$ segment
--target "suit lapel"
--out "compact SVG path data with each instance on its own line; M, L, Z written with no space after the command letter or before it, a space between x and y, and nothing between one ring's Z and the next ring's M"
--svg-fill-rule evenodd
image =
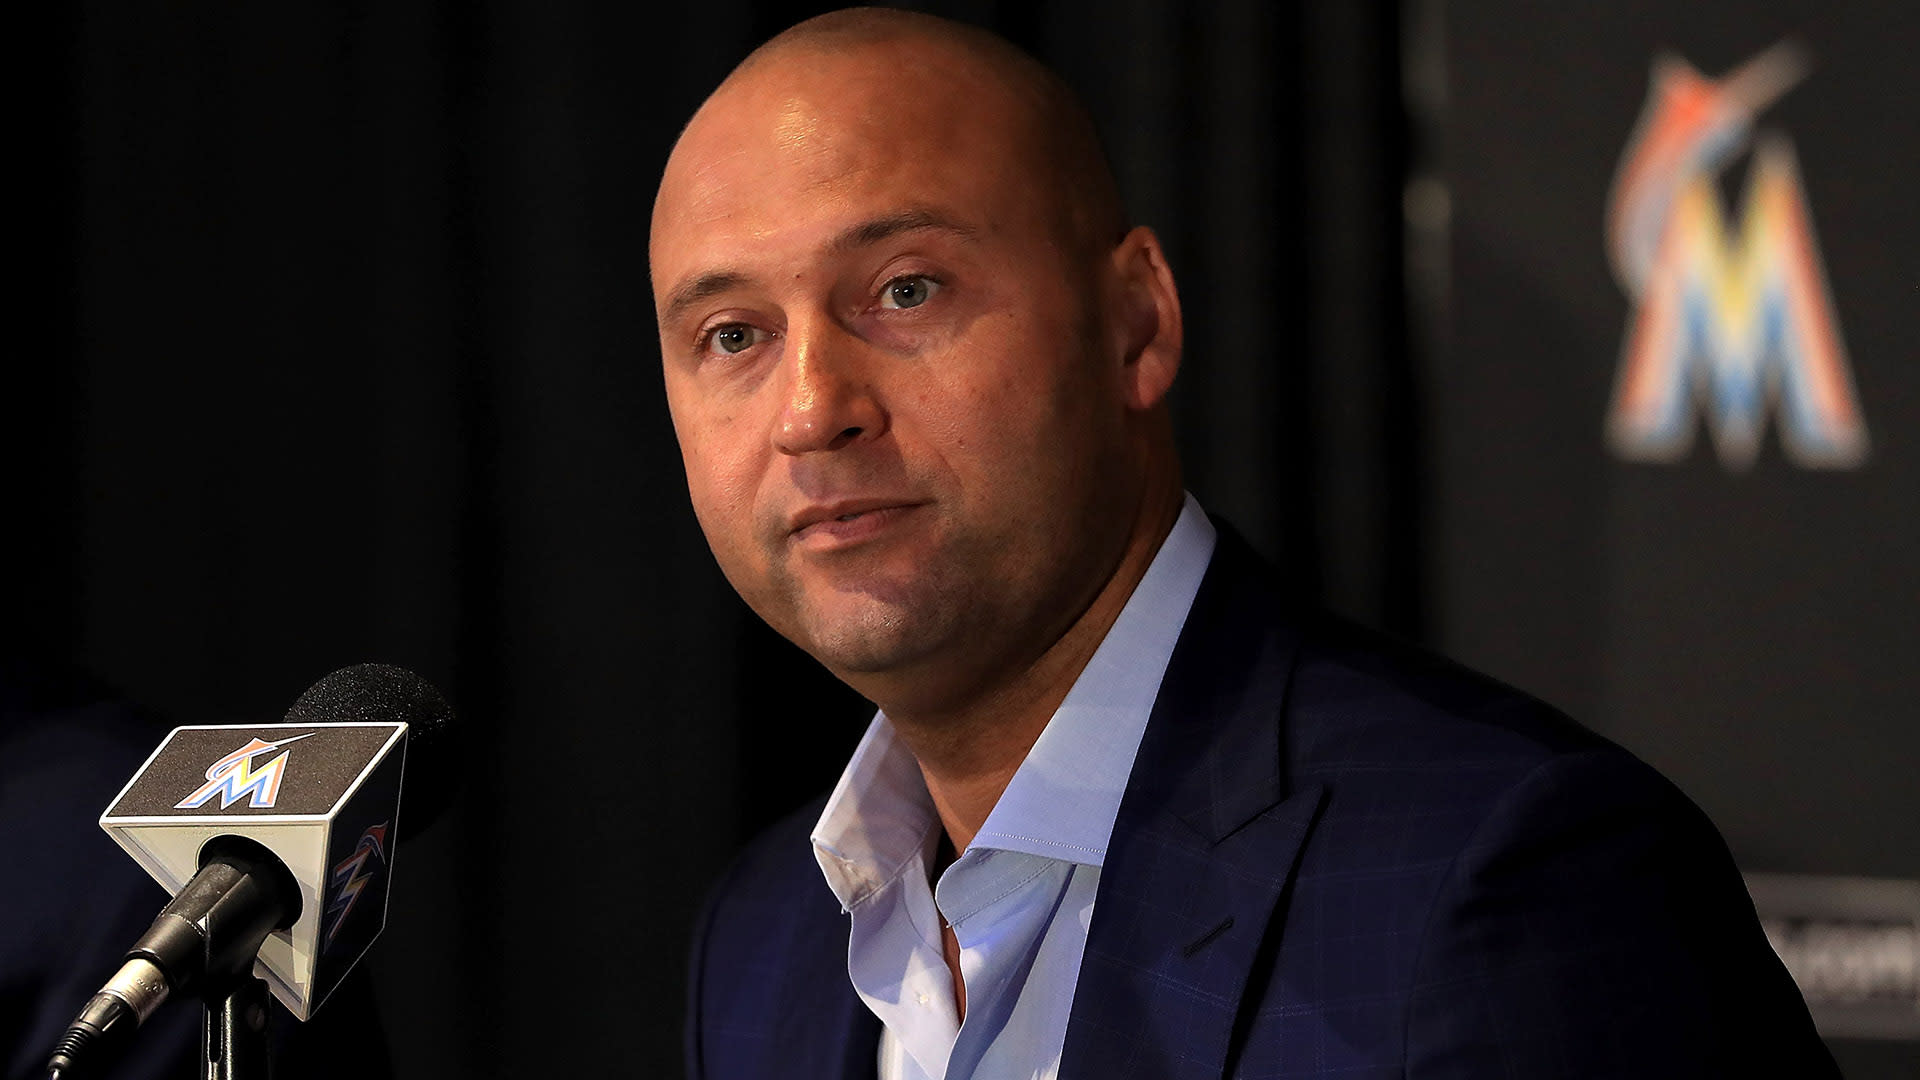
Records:
M1280 603L1255 569L1255 556L1223 527L1215 555L1168 667L1109 843L1063 1052L1062 1077L1216 1078L1230 1069L1244 990L1270 936L1279 932L1273 917L1324 799L1319 784L1288 789L1284 778L1280 715L1297 645L1296 631L1274 618Z
M858 997L849 990L840 1003L844 1009L830 1033L835 1044L821 1061L838 1065L820 1070L823 1080L871 1080L876 1074L881 1026L877 1018ZM787 1067L791 1062L800 1059L793 1057L782 1062L772 1075L793 1075Z
M819 918L822 927L810 928L795 945L786 970L794 983L783 996L786 1005L774 1020L776 1036L769 1048L770 1057L760 1075L790 1077L800 1080L872 1080L876 1071L880 1023L850 985L846 967L847 931L845 917L836 911L831 918ZM807 885L818 887L817 878Z

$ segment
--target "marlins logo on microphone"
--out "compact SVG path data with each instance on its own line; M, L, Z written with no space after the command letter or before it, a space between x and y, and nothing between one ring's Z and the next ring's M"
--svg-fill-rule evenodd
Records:
M388 822L383 822L367 829L360 838L352 855L336 864L330 871L330 881L336 891L326 909L331 918L322 949L330 948L361 894L378 871L378 866L368 867L369 857L377 857L382 864L386 861L385 845Z
M1691 450L1698 410L1704 412L1722 464L1735 470L1749 467L1757 457L1767 411L1776 410L1785 456L1805 468L1852 468L1866 460L1868 439L1793 148L1784 134L1754 131L1757 115L1804 77L1807 63L1795 47L1782 43L1716 80L1708 78L1676 56L1661 57L1654 66L1649 99L1614 180L1607 232L1615 273L1633 303L1606 431L1613 452L1631 461L1677 461ZM1750 143L1753 149L1739 221L1729 226L1716 178Z
M246 796L252 808L272 808L277 800L290 751L284 750L257 770L252 767L252 758L265 752L285 747L312 734L308 732L273 742L252 738L244 746L214 762L205 772L207 783L173 806L177 809L197 809L218 795L222 811Z
M276 997L301 1019L320 1003L381 931L393 873L401 778L405 768L409 723L389 720L305 722L294 725L186 726L173 731L102 817L101 825L170 892L178 893L201 871L207 852L237 837L263 847L289 870L303 900L291 925L269 933L259 946L260 973ZM381 709L393 698L392 681L376 673L366 694ZM349 694L336 711L352 716L384 714Z

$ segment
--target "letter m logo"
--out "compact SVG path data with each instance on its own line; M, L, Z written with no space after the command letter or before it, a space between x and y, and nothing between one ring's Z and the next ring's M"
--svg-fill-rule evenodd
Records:
M1867 458L1867 435L1817 246L1795 156L1788 140L1775 134L1753 139L1754 115L1802 77L1805 62L1784 44L1760 55L1718 81L1706 79L1678 57L1663 57L1655 63L1649 101L1615 178L1607 231L1616 274L1633 302L1607 425L1608 445L1626 460L1670 462L1688 455L1702 411L1722 463L1743 470L1756 459L1768 411L1776 412L1786 456L1805 468L1849 468ZM1729 223L1716 176L1749 142L1755 144L1739 219Z
M206 783L175 805L175 809L196 809L218 795L221 811L245 797L252 808L271 808L277 799L290 751L284 749L260 768L253 768L252 761L256 755L286 746L313 733L309 732L272 743L253 738L244 746L213 763L206 771Z

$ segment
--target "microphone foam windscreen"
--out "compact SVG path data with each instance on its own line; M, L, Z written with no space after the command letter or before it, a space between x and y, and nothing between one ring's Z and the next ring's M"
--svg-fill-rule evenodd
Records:
M462 774L456 762L459 746L454 711L437 689L419 675L398 666L364 663L339 669L317 681L293 703L283 723L402 722L409 724L402 836L411 837L437 817L450 797Z

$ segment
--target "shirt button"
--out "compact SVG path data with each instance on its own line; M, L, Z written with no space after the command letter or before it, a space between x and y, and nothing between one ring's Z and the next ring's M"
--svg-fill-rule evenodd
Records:
M929 1004L929 995L924 992L918 992L916 995L917 1000L920 1005L924 1006Z

